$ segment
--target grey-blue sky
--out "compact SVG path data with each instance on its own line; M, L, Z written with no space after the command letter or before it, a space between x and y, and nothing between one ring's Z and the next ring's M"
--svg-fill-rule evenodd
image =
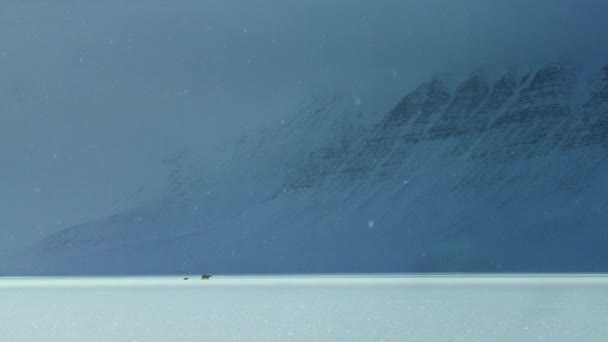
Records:
M602 15L608 12L608 2L600 0L504 1L397 0L223 1L33 1L0 2L0 155L0 249L21 244L83 220L110 213L118 201L143 186L156 189L167 172L158 166L161 159L186 145L195 146L200 155L214 161L217 145L237 137L244 127L267 124L282 117L309 92L320 89L345 93L387 106L427 76L436 71L466 72L482 66L528 64L557 59L607 59L606 26Z

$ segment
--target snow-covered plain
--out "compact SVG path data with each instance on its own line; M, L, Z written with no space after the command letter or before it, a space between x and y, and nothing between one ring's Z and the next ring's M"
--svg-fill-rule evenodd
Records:
M93 278L0 278L0 335L7 341L299 341L608 341L608 328L605 323L608 316L608 276L522 276L518 275L390 276L217 276L203 282L198 275L185 280L181 277Z

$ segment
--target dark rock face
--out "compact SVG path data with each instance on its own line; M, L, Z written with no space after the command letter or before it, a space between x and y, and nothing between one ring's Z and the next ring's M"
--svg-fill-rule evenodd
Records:
M405 97L370 133L368 137L364 138L363 144L355 146L358 150L347 162L335 171L348 182L356 182L371 175L374 171L379 172L381 178L390 177L391 171L409 151L409 147L418 143L426 138L426 134L450 100L449 90L447 84L435 77L431 82L422 85L413 92Z
M570 138L564 148L587 147L601 147L608 151L608 66L603 68L603 76L594 90L591 99L582 107L583 124L580 125L578 135L581 139Z
M507 73L498 80L494 85L488 99L484 102L476 113L471 118L465 127L469 127L469 131L474 132L481 132L488 127L489 123L493 121L498 113L504 108L509 100L515 95L517 84L516 74L511 73Z
M551 131L571 113L570 97L574 86L574 72L560 65L552 65L543 68L536 73L529 85L521 90L515 101L489 128L490 132L486 139L486 143L490 139L499 139L503 143L498 147L494 144L484 144L478 153L485 154L491 154L496 158L510 160L514 158L509 156L521 156L532 158L542 153L546 152L536 146L548 138Z
M456 158L482 161L486 163L511 163L515 160L535 158L562 149L583 149L595 146L605 146L608 121L606 111L608 92L603 70L602 81L592 90L583 106L574 102L573 96L578 77L576 68L568 65L552 64L521 76L514 72L507 72L493 82L486 76L480 73L475 74L457 86L452 95L446 83L437 78L421 86L406 96L364 136L357 142L333 146L324 150L325 157L318 160L324 165L314 164L305 166L316 171L306 173L305 180L295 181L302 187L314 187L316 182L324 182L334 177L338 180L334 184L350 185L370 177L386 180L391 180L412 155L427 149L438 151L447 159Z
M485 79L479 75L473 75L470 79L463 82L455 92L453 100L444 112L435 126L430 131L430 139L444 139L450 137L465 135L473 131L466 125L475 118L479 108L487 99L489 91L489 87Z

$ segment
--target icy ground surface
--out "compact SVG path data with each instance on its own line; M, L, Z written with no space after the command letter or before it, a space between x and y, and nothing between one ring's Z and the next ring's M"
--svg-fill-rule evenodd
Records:
M292 341L608 341L608 277L596 276L351 276L213 277L203 282L198 275L185 280L181 277L100 278L0 278L0 331L5 341Z

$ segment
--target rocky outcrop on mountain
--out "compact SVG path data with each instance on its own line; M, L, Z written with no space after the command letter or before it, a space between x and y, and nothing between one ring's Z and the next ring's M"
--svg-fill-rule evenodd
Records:
M460 136L474 131L467 125L473 118L478 117L477 112L483 103L486 102L489 92L489 86L486 79L479 75L473 75L472 77L461 84L456 91L453 99L436 124L430 131L430 139L444 139L448 137Z
M571 118L568 122L568 127L564 127L560 132L563 143L562 148L565 149L591 148L600 147L608 150L608 65L601 71L603 71L598 80L595 81L591 91L591 97L582 107L579 114Z
M416 161L409 158L417 151L432 147L434 153L439 151L447 158L465 158L469 160L482 160L488 163L510 163L518 159L534 158L564 148L579 146L602 145L605 141L605 120L606 90L605 84L595 91L583 106L573 103L572 98L577 76L575 68L568 65L552 64L521 76L509 71L502 75L490 86L490 80L482 74L475 74L460 84L452 96L443 80L435 79L410 93L365 136L359 144L353 144L350 151L343 145L341 162L325 165L324 172L319 179L326 179L329 173L340 177L343 184L355 183L373 174L380 179L387 180L394 178L403 164ZM307 184L311 186L315 181L308 176Z
M530 83L522 88L511 106L490 125L489 132L486 136L485 141L474 153L483 156L508 161L521 157L532 158L547 151L538 147L545 139L549 138L550 134L575 108L571 108L571 97L575 81L575 74L570 68L559 65L550 65L539 70L531 79Z
M258 143L245 143L212 175L200 178L196 167L181 175L173 191L156 203L60 232L35 245L30 255L47 263L34 269L30 273L130 273L171 273L202 269L216 273L323 272L524 271L608 271L608 228L608 196L608 66L594 73L580 66L555 63L532 69L511 69L501 72L476 72L455 85L438 75L409 93L388 113L374 117L362 113L356 103L333 97L317 99L276 130L265 134ZM108 262L122 260L120 268Z

